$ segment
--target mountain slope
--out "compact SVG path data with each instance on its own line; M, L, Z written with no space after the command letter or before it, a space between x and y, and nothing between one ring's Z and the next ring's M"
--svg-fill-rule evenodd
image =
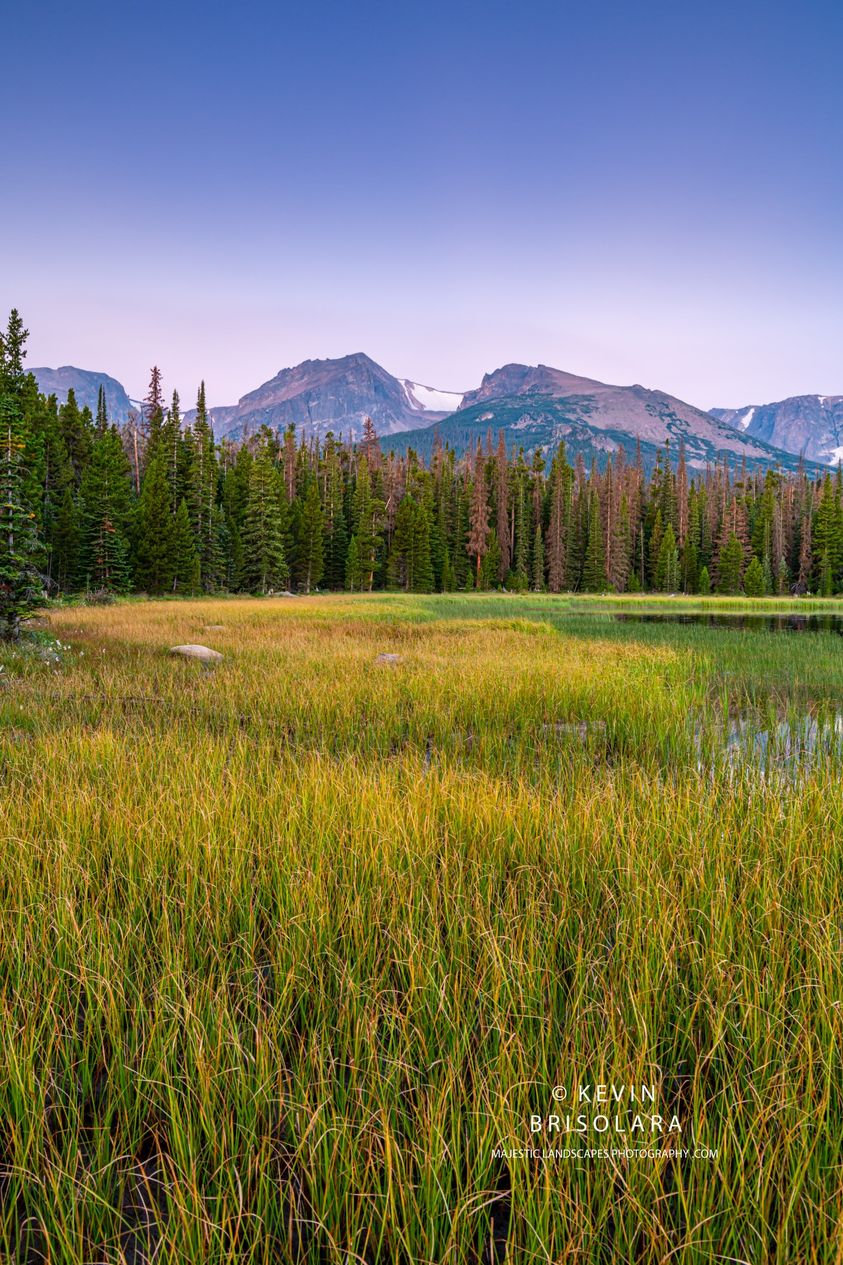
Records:
M511 364L485 376L479 389L465 394L461 407L436 427L442 439L461 452L491 430L494 436L502 428L508 445L517 444L528 450L551 447L564 440L572 458L581 452L585 460L600 459L620 446L633 458L639 442L644 463L652 467L657 452L669 440L675 451L684 439L689 467L697 470L727 454L735 464L745 458L750 468L779 464L790 469L798 463L794 457L755 437L742 435L725 422L670 395L638 385L623 387L602 383L548 367ZM424 455L431 450L435 433L426 428L390 440L387 446L402 451L411 446Z
M40 390L45 395L55 394L60 405L65 403L69 389L73 389L80 408L86 406L95 414L100 384L104 387L109 421L117 423L126 423L133 408L133 404L121 383L105 373L85 370L72 366L63 366L56 369L41 367L31 369Z
M762 405L746 406L741 409L711 409L710 413L748 437L768 442L794 455L804 454L808 460L835 465L843 458L843 396L810 395L793 397L777 402Z
M386 435L430 424L447 416L462 398L458 393L448 393L396 378L362 352L337 359L311 360L280 371L275 377L241 398L237 405L212 408L209 412L216 436L236 439L252 433L264 424L283 431L291 423L308 436L323 436L329 429L344 437L360 438L365 417L371 416L379 434Z

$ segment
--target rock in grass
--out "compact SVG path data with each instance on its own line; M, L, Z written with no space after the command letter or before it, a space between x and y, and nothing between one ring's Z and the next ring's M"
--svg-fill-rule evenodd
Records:
M214 624L216 625L209 625L203 626L205 631L225 631L225 625Z
M380 653L375 660L376 663L387 664L396 664L402 661L402 656L395 653Z
M220 662L223 658L222 654L206 646L198 644L185 644L176 646L170 648L170 653L209 664Z

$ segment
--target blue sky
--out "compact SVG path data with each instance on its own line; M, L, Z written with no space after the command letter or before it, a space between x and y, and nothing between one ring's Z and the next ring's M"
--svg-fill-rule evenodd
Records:
M31 3L6 17L0 63L0 108L14 142L12 177L0 198L0 303L19 306L31 331L30 364L75 364L112 373L134 394L143 391L153 361L189 401L203 376L213 403L229 403L289 364L363 349L391 371L443 389L468 389L506 360L542 362L605 380L662 387L705 407L768 401L797 393L843 393L843 7L838 3L520 3L324 3L158 4Z

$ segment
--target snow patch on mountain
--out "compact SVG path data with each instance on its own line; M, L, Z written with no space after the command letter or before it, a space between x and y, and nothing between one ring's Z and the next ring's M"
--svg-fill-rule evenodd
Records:
M739 420L737 424L738 428L745 431L749 426L756 411L756 407L750 407L746 412Z
M400 380L410 406L424 411L445 412L449 413L458 410L463 398L463 393L444 391L433 388L408 380Z

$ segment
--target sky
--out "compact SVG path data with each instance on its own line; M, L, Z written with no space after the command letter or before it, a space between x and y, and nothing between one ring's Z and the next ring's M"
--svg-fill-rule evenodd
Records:
M661 388L703 407L746 405L807 393L843 394L843 7L838 0L566 3L430 0L197 3L31 3L6 15L0 49L0 105L7 139L0 207L0 308L18 306L30 331L29 365L71 364L116 376L135 397L143 395L153 362L189 404L204 377L211 404L228 403L300 360L365 351L389 371L441 389L468 390L505 362L543 363L600 380Z

